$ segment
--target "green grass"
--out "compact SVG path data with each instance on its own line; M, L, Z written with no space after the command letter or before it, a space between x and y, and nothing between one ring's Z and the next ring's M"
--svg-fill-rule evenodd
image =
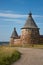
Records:
M11 64L19 59L21 55L18 51L11 47L2 47L1 45L0 50L0 65L11 65Z
M34 44L33 46L34 48L38 48L43 49L43 44Z
M10 47L20 47L31 48L38 48L43 49L43 44L42 43L38 44L32 44L29 43L25 44L19 44L21 45L17 44Z
M43 49L43 44L26 44L24 45L23 46L23 47L28 48L38 48Z

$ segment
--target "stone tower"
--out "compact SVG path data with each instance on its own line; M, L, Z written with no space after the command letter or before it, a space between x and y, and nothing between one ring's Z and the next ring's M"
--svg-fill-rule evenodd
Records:
M22 31L21 36L21 40L22 44L35 44L39 43L39 29L35 22L34 21L32 17L32 13L30 12L27 20L24 26L24 27L21 28Z
M12 33L10 40L10 45L14 45L14 39L17 39L18 37L18 35L15 27L14 30Z

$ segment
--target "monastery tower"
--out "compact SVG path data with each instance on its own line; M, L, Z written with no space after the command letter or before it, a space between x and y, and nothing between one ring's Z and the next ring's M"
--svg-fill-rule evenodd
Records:
M22 44L34 44L39 43L39 29L32 17L32 13L30 12L27 20L25 24L21 29L22 30L21 35Z

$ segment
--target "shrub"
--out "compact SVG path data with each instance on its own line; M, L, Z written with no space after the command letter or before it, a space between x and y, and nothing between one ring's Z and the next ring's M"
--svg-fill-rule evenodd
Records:
M14 52L13 50L9 50L9 52L7 51L7 53L4 51L1 50L1 52L0 52L0 65L11 65L12 63L18 60L20 57L22 55L20 54L21 53L15 50ZM12 53L10 53L11 51L13 51ZM7 54L8 53L8 54Z

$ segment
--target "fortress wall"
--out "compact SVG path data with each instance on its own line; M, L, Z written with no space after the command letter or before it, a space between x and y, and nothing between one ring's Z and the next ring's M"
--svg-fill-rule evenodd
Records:
M21 39L14 39L14 45L19 44L21 44Z
M14 45L14 38L10 38L10 46Z
M43 35L40 35L40 38L39 43L41 44L42 43L43 45Z
M37 34L36 35L31 36L31 33L29 33L29 35L22 35L21 38L18 39L13 39L12 37L10 41L10 45L14 46L14 45L22 45L22 44L27 44L27 43L30 44L31 43L32 44L32 43L34 44L39 42L39 44L43 44L43 35L39 35L39 38ZM35 34L35 32L33 34ZM31 36L31 37L30 37Z
M22 33L20 37L16 39L12 38L10 40L10 45L13 45L11 46L16 45L20 45L31 44L35 44L40 43L38 44L43 44L43 35L39 35L39 31L35 29L31 30L27 29L24 29L23 28Z
M21 45L21 39L19 37L18 39L14 38L16 39L12 38L10 40L10 46L19 45Z

